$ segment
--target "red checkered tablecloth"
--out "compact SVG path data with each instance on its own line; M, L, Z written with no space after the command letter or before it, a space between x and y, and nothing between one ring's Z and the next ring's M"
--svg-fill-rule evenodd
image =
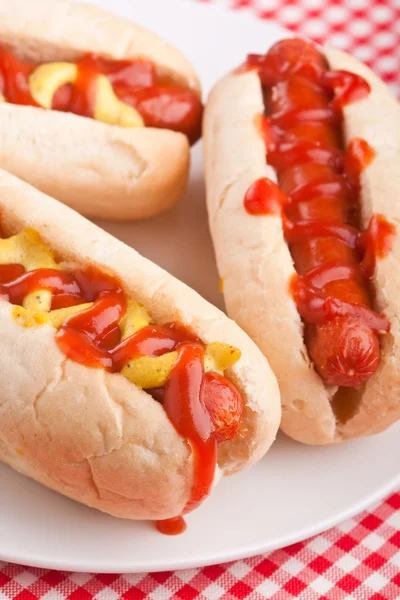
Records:
M396 493L371 509L316 537L270 554L205 568L152 574L112 575L100 575L51 571L0 562L0 600L97 600L138 599L167 600L174 598L185 600L239 600L259 600L266 598L273 600L393 600L400 598L400 493ZM322 43L327 41L332 45L349 51L367 63L388 82L394 92L400 97L400 0L198 0L226 5L234 9L255 12L260 18L273 19L288 28Z
M396 493L371 509L316 537L269 554L215 566L171 572L114 575L59 572L0 563L0 600L119 600L141 600L147 598L154 600L168 600L172 598L183 600L261 600L265 598L272 600L384 600L394 600L400 598L400 493Z

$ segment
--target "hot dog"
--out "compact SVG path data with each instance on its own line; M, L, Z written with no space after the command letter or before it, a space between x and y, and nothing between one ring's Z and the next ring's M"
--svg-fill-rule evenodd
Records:
M22 473L67 496L120 518L156 520L162 532L173 533L185 527L181 516L196 508L208 495L219 474L230 474L245 468L263 456L274 439L281 418L278 385L262 353L238 326L187 286L65 206L4 171L0 171L0 206L2 231L0 241L0 295L2 400L0 404L0 459Z
M201 134L202 105L199 81L192 67L178 51L144 29L95 7L61 0L40 0L34 3L0 1L0 125L3 142L0 158L2 167L90 217L121 219L137 219L151 216L171 206L185 189L189 165L189 144L195 143Z
M228 313L248 332L267 356L280 384L283 411L282 429L294 439L311 444L332 443L381 431L400 417L400 381L398 377L400 346L397 300L396 258L399 253L397 228L400 211L395 200L400 183L395 166L400 157L399 105L372 71L348 55L334 50L323 50L304 40L292 39L279 42L264 56L250 54L245 64L216 84L207 105L204 128L208 211Z

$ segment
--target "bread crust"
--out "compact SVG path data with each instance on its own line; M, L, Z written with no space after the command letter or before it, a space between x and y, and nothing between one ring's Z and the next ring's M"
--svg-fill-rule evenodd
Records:
M390 334L382 337L382 356L379 368L362 391L358 410L352 419L339 429L339 433L343 438L358 437L362 435L378 433L400 418L400 238L399 234L400 220L400 172L398 166L400 162L400 104L389 92L385 84L365 65L351 56L336 50L328 49L325 54L332 68L349 70L360 75L370 83L371 93L364 100L344 107L344 124L346 141L357 136L368 141L376 152L376 157L361 175L362 195L362 226L366 227L373 213L383 214L397 229L391 252L382 259L378 259L373 278L374 287L377 293L376 300L376 308L386 316L391 325Z
M0 161L3 168L76 209L88 217L118 220L130 220L150 217L172 206L186 188L191 151L186 136L176 132L151 128L121 128L76 115L17 105L0 103L0 131L3 140ZM200 95L200 85L196 73L181 53L154 34L128 21L90 5L60 0L38 0L34 2L0 0L0 42L6 49L15 53L20 59L39 63L48 61L75 60L90 51L114 59L148 58L155 63L160 74L169 76L178 84L189 88Z
M3 142L0 149L0 163L1 167L88 217L115 220L128 220L148 218L171 207L185 190L189 171L190 151L186 135L172 131L150 128L127 129L101 123L69 113L59 113L34 107L0 104L0 132Z
M120 375L85 367L66 358L57 347L53 329L47 325L32 329L23 328L11 318L11 304L0 300L0 320L2 329L0 371L3 378L3 388L0 406L0 459L21 472L74 499L116 516L133 519L162 519L180 514L189 497L193 475L193 455L190 444L177 433L160 404ZM126 292L145 306L155 322L163 323L178 320L193 328L204 342L219 341L229 343L241 349L243 358L226 373L243 395L245 405L242 434L220 446L218 465L224 474L230 474L245 468L262 457L274 440L280 419L280 404L278 386L265 358L255 345L239 327L195 292L150 261L65 206L5 172L0 170L0 209L5 233L11 235L26 226L36 229L61 260L73 263L97 266L116 275L123 281Z
M276 172L265 162L265 145L255 124L255 116L264 112L261 86L257 72L227 74L212 90L207 104L203 128L209 220L220 274L224 281L224 295L228 313L256 342L267 358L278 379L282 401L282 430L298 441L310 444L326 444L375 433L386 428L400 417L400 355L399 320L400 242L397 234L392 252L377 264L374 281L378 290L377 307L391 322L391 333L382 339L382 359L378 371L358 394L355 414L345 422L338 422L330 403L337 389L325 386L313 367L304 343L302 323L289 290L289 281L295 272L292 259L283 234L281 218L273 215L253 217L244 211L243 198L250 184L260 177L268 177L276 181ZM349 70L361 74L371 85L371 94L365 99L345 108L345 131L346 141L353 137L363 137L376 149L378 155L362 175L363 225L367 224L372 212L381 213L396 226L400 224L400 206L394 200L400 188L399 174L395 172L400 159L400 108L385 86L367 67L344 53L328 50L326 54L332 68Z

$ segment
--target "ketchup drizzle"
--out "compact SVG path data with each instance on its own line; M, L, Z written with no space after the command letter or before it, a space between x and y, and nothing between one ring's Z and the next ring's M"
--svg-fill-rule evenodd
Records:
M114 92L120 100L132 106L141 114L146 126L170 129L184 133L192 144L201 136L202 103L196 94L190 90L176 86L169 78L157 76L154 64L147 59L123 60L109 60L94 54L87 54L77 61L78 75L75 83L61 86L54 95L52 109L72 113L87 117L93 117L96 98L96 80L99 74L106 75L113 87ZM0 46L0 91L5 97L7 101L16 104L39 106L30 93L29 78L36 66L18 60L14 55Z
M368 289L377 258L385 256L391 249L395 228L380 215L373 215L366 232L359 231L359 204L360 180L363 170L374 160L375 152L364 139L352 139L344 153L342 146L340 127L344 105L364 99L369 94L371 86L361 77L350 72L329 70L326 61L313 44L294 39L277 43L266 56L251 55L238 72L256 69L262 82L266 117L258 117L257 126L265 141L268 162L277 172L279 186L265 177L254 182L245 193L244 208L251 215L281 215L285 237L300 275L296 275L290 285L299 313L306 325L306 340L316 346L316 327L338 318L350 318L376 334L388 332L390 327L387 319L371 310ZM364 348L360 355L359 373L355 374L356 355L354 350L347 376L345 372L318 372L332 385L357 385L367 379L377 367L379 346L366 332ZM320 337L317 355L330 362L323 333ZM351 326L343 324L343 332Z
M224 377L216 373L204 373L204 358L205 346L192 331L179 322L162 325L147 325L122 341L119 325L127 309L127 300L120 281L116 278L101 272L94 267L70 272L42 268L28 272L19 264L0 265L0 297L14 304L21 305L25 297L32 292L46 290L52 292L52 310L93 301L92 306L72 315L66 319L56 333L57 344L68 358L91 368L102 368L110 372L119 372L130 360L142 356L160 356L167 352L178 350L178 358L169 375L163 389L154 390L154 397L163 404L165 411L178 433L190 442L193 453L193 482L189 500L183 510L183 515L193 510L210 494L216 466L218 443L231 439L237 433L243 410L243 401L237 389ZM172 535L183 532L186 526L181 515L156 524L159 531Z

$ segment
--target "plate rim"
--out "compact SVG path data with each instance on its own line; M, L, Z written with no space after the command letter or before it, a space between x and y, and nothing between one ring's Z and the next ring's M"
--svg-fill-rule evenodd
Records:
M168 571L176 571L203 567L226 563L272 552L311 538L334 527L338 524L364 511L374 504L393 493L400 485L400 471L389 482L365 496L358 502L317 523L314 527L310 527L297 530L295 534L274 540L264 544L257 543L238 550L220 552L211 559L207 558L200 559L190 558L176 562L163 562L157 561L157 565L141 565L136 561L136 565L125 564L118 566L118 571L105 565L95 565L89 562L76 564L72 562L68 563L62 562L56 559L49 560L5 553L0 550L0 561L38 568L49 569L68 572L117 574L138 573L150 573Z

